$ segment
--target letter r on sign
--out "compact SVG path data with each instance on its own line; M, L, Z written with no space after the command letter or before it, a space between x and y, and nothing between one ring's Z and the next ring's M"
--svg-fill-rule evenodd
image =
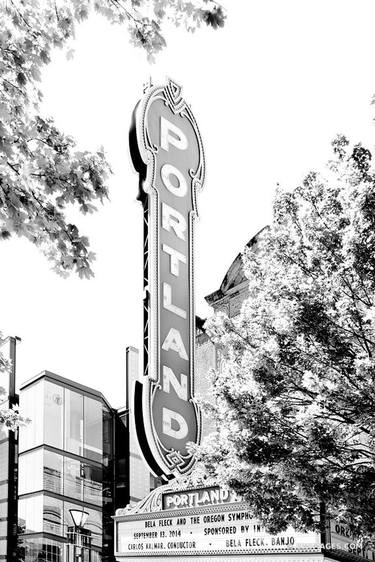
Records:
M184 216L179 212L165 203L162 203L162 228L170 232L171 228L179 239L185 240L185 233L187 225Z

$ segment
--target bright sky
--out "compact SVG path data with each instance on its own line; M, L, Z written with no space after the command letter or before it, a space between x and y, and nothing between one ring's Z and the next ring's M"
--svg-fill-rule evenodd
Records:
M14 239L0 244L1 279L0 284L2 297L0 326L5 335L20 335L17 364L19 384L45 369L101 390L114 406L123 405L125 396L125 346L142 346L142 206L136 201L137 178L130 161L127 136L132 111L142 92L142 86L151 76L155 84L169 76L182 85L185 98L191 104L203 137L207 162L207 181L198 201L200 220L196 229L196 310L202 317L210 314L203 297L218 288L230 264L251 237L270 220L272 196L277 182L286 187L294 187L310 169L320 167L328 159L331 139L340 131L354 139L373 145L375 106L369 105L375 90L375 36L373 30L375 7L373 0L354 2L350 0L227 0L228 18L225 29L214 32L204 29L193 35L171 29L167 35L168 47L154 65L149 65L143 52L130 46L125 28L111 26L102 18L93 18L78 29L74 59L69 61L58 51L43 77L46 113L53 115L61 128L76 138L81 147L92 150L103 144L114 173L110 182L110 201L93 216L78 219L81 230L90 236L92 248L97 254L94 280L83 281L76 278L62 279L52 272L48 263L30 243Z

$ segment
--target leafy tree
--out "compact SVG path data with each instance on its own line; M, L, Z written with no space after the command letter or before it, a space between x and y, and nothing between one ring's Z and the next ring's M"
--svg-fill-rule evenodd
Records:
M102 149L94 153L76 150L74 139L56 126L52 118L40 114L42 94L39 83L43 67L49 63L53 48L67 48L74 37L76 26L96 11L115 24L124 24L134 45L143 48L151 60L166 44L162 31L163 22L171 21L176 25L184 25L188 31L193 31L202 24L216 28L224 24L225 15L222 7L212 0L3 0L0 5L0 239L7 239L14 235L23 236L38 246L52 263L55 271L63 276L75 271L81 277L91 277L94 253L90 251L88 238L80 233L78 227L67 220L66 211L69 206L74 206L84 214L96 211L95 203L108 197L107 180L110 168ZM0 425L16 422L17 414L2 410ZM0 373L8 367L0 353Z
M224 24L223 8L211 0L4 0L0 6L0 207L0 237L5 239L15 234L25 237L41 248L58 273L65 274L74 271L85 278L92 275L91 265L94 255L89 249L88 239L80 234L77 226L68 222L65 212L68 205L75 205L83 214L93 212L97 201L102 202L108 195L106 182L110 169L102 150L95 153L76 150L74 139L57 128L52 118L40 115L40 103L42 96L39 85L42 68L49 62L53 48L66 46L74 37L76 25L87 18L95 10L114 23L126 24L132 43L143 48L151 58L166 45L161 26L167 19L178 25L183 24L191 32L202 23L215 28Z
M353 146L341 135L333 143L334 158L324 173L311 172L299 187L290 192L277 192L274 203L272 224L260 239L256 250L247 249L243 256L244 269L249 280L249 294L238 317L231 319L220 313L209 321L206 329L214 342L222 348L226 358L224 366L213 375L213 399L205 406L217 421L217 430L198 450L199 463L209 477L227 485L246 499L255 515L263 521L271 532L282 531L290 524L299 530L319 528L319 513L323 506L330 515L348 523L354 533L374 534L375 530L375 236L375 172L370 151L359 144Z

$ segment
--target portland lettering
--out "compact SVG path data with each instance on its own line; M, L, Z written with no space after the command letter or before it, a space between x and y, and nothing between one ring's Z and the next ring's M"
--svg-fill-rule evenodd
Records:
M142 408L142 428L137 433L144 456L153 472L157 472L156 465L160 470L160 475L168 476L188 473L193 468L194 458L187 448L187 442L200 442L200 417L194 398L194 357L195 335L193 260L194 221L196 216L196 192L202 187L204 176L204 158L200 135L190 108L182 98L180 88L170 80L166 86L150 88L138 107L136 119L136 135L140 158L146 167L142 170L138 169L144 177L142 184L145 215L145 343L144 378L142 388L142 404L136 404L136 408Z

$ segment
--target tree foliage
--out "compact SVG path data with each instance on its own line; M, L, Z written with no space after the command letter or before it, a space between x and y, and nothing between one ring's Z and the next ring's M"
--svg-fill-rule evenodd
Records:
M333 143L334 157L325 173L311 172L299 187L290 192L278 191L274 203L272 224L260 239L256 251L249 249L243 254L244 269L249 280L249 295L239 315L232 320L220 313L208 322L207 330L214 342L224 350L226 357L223 367L213 377L213 399L205 406L217 421L217 429L198 451L198 457L208 476L227 485L245 498L254 512L273 533L292 525L299 530L317 528L320 505L325 504L328 514L348 523L354 532L373 534L375 530L375 173L370 151L359 144L353 146L341 135Z
M96 10L111 22L126 25L131 41L144 49L151 58L166 45L161 26L167 19L177 25L183 24L191 32L202 23L215 27L223 25L224 13L222 7L210 0L4 0L0 5L0 238L6 239L15 234L26 238L41 248L58 273L65 274L74 271L85 278L92 275L91 265L94 255L89 249L88 238L80 234L79 229L66 218L67 206L76 206L83 214L93 212L97 201L101 202L108 196L107 179L110 169L102 149L95 153L76 150L74 139L56 126L52 118L40 114L40 103L42 96L39 83L43 67L50 62L52 49L66 47L74 37L76 26Z

